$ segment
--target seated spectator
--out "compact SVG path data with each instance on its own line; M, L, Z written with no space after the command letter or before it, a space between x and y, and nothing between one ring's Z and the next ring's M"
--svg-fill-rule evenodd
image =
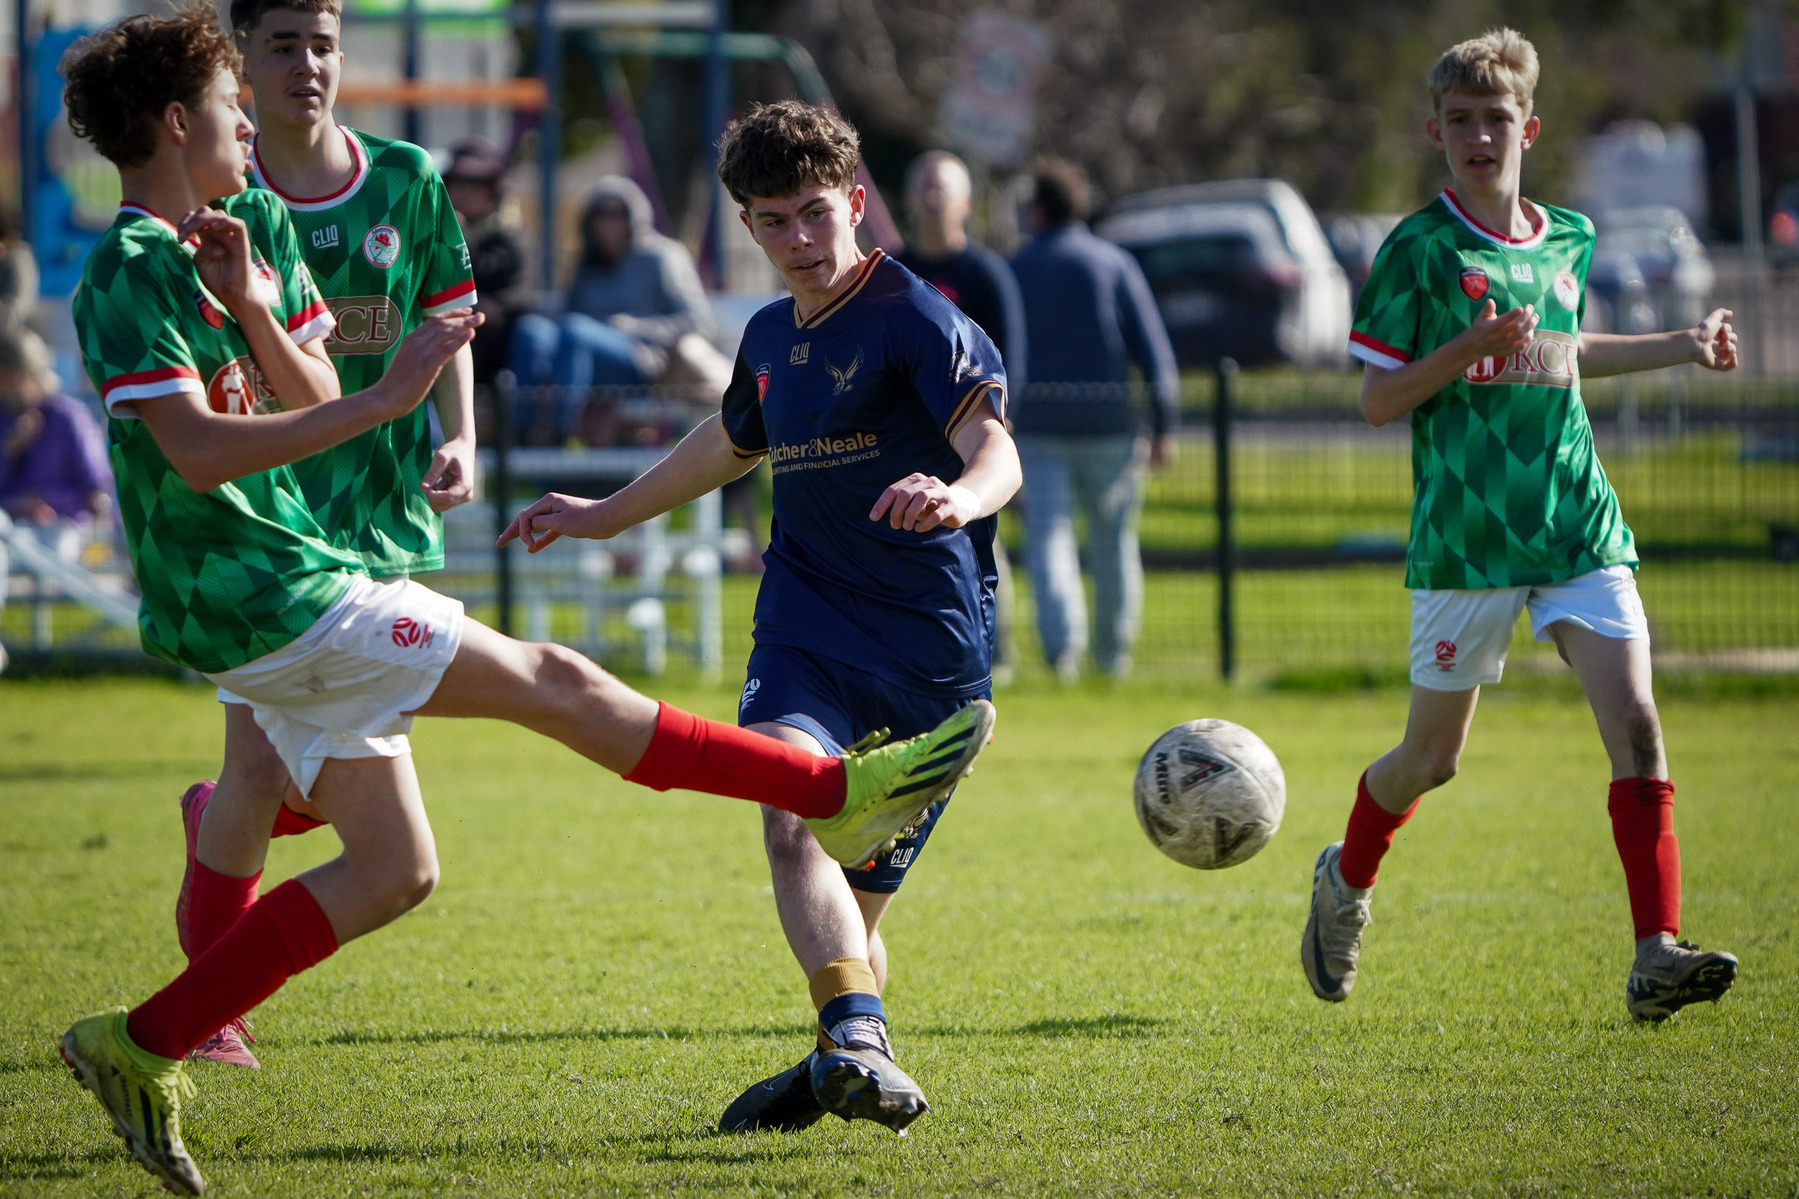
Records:
M29 244L21 239L21 232L11 211L0 205L0 328L22 328L34 309L38 294L38 271Z
M503 177L507 166L504 154L482 140L472 138L456 145L443 179L466 238L478 299L477 308L486 317L472 344L474 382L487 387L506 363L506 350L516 318L530 306L524 289L527 250L520 233L517 213L506 201Z
M568 439L586 399L585 388L641 386L661 382L701 383L721 397L732 366L707 340L715 330L710 306L688 252L680 243L654 231L649 200L635 183L618 175L602 178L580 221L582 252L561 318L526 313L518 318L510 343L508 364L521 386L516 422L522 433L534 429L540 418L532 388L552 383L559 388L548 434L554 443Z
M49 528L64 522L81 523L110 509L113 483L103 436L97 420L80 401L56 392L59 381L50 369L48 350L34 333L16 328L0 330L0 505L15 522Z

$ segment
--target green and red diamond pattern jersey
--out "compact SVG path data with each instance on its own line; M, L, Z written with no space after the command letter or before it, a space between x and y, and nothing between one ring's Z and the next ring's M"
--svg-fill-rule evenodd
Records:
M430 154L419 147L339 126L356 163L352 178L332 195L307 200L285 193L270 180L252 142L251 166L254 182L282 199L298 232L302 252L335 317L337 326L326 344L346 395L369 387L382 375L401 337L431 315L476 303L468 248ZM443 564L442 521L431 509L419 485L433 458L428 410L422 404L407 415L295 465L296 473L333 543L359 553L375 578L439 570Z
M1483 359L1411 413L1415 495L1407 560L1406 586L1425 589L1475 589L1556 583L1613 564L1637 565L1634 540L1599 462L1579 387L1578 344L1594 236L1592 223L1579 213L1532 202L1538 223L1527 238L1514 239L1479 225L1447 190L1435 202L1401 222L1383 243L1358 302L1348 352L1371 365L1391 370L1429 354L1467 329L1490 298L1500 313L1533 304L1540 320L1532 345L1507 359Z
M197 671L213 673L234 668L284 646L317 621L364 568L359 557L330 546L289 466L246 475L204 493L193 491L173 467L137 414L145 406L204 395L218 412L250 416L277 408L261 381L239 327L200 283L191 242L182 243L170 222L144 208L127 203L91 252L71 306L86 370L108 413L109 454L117 482L122 523L140 593L139 630L146 652ZM328 334L333 322L302 259L293 227L278 201L266 192L247 191L216 206L246 222L256 269L277 319L298 345Z

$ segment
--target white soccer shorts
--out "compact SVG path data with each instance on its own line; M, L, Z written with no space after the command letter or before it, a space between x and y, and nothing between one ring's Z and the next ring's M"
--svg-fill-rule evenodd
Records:
M1650 632L1631 568L1615 564L1557 584L1474 590L1414 590L1412 594L1411 682L1441 691L1460 691L1499 682L1519 612L1528 609L1534 638L1543 642L1554 641L1548 627L1560 620L1611 638L1648 641Z
M309 795L324 760L331 758L397 757L409 753L410 712L424 704L436 690L459 645L465 616L462 603L411 581L379 583L360 576L319 620L289 645L236 668L206 676L220 688L221 700L247 702L302 795Z

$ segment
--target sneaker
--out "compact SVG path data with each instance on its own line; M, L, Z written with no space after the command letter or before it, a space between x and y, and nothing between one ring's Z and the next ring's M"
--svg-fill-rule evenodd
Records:
M194 784L182 795L180 802L186 845L186 866L175 908L175 921L179 944L184 954L191 958L187 915L197 856L197 843L202 815L216 786L215 782L208 780Z
M931 731L891 745L881 745L885 732L872 735L845 752L842 758L846 773L846 800L837 816L805 819L826 854L847 867L860 868L893 844L899 833L935 802L945 797L958 781L972 772L973 762L991 738L996 713L990 701L975 699Z
M1343 843L1338 842L1324 848L1315 864L1312 898L1301 949L1302 966L1317 997L1334 1003L1346 999L1355 985L1362 931L1372 920L1369 903L1373 887L1358 890L1344 883L1337 867Z
M1719 951L1703 951L1695 944L1683 941L1649 946L1639 952L1627 981L1627 1010L1638 1021L1660 1022L1675 1014L1680 1008L1695 1002L1718 1001L1733 984L1739 963L1733 955Z
M193 1082L182 1073L183 1063L158 1057L134 1045L127 1034L127 1012L123 1006L81 1019L62 1036L60 1052L82 1086L94 1093L111 1118L115 1130L139 1162L177 1194L201 1195L205 1183L185 1149L179 1131L179 1102L194 1095Z
M247 1045L255 1043L255 1038L250 1033L247 1021L240 1017L234 1020L190 1052L189 1059L211 1061L220 1064L259 1070L260 1064Z
M930 1109L919 1085L896 1065L888 1048L856 1045L818 1051L813 1057L810 1075L811 1088L820 1107L846 1120L867 1119L881 1124L904 1136L908 1125Z
M731 1103L719 1120L718 1130L725 1133L765 1130L796 1132L810 1127L826 1114L813 1092L811 1081L812 1066L817 1055L816 1051L809 1054L798 1064L749 1088Z

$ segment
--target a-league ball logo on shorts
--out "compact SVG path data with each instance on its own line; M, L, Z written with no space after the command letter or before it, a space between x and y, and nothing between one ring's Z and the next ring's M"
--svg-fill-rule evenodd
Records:
M1461 269L1459 280L1461 288L1471 300L1478 301L1484 298L1489 290L1490 280L1485 271L1478 267L1468 266Z
M363 242L363 252L368 261L377 268L386 269L392 266L401 253L401 240L398 231L390 225L382 224L370 229Z
M406 647L429 646L434 638L433 632L428 624L405 617L400 617L394 621L391 632L392 639L397 646Z
M1437 668L1445 672L1453 670L1456 664L1457 648L1456 643L1452 640L1444 639L1437 642L1435 646L1435 659Z
M749 678L746 683L740 699L740 714L746 709L755 696L761 685L760 678Z

